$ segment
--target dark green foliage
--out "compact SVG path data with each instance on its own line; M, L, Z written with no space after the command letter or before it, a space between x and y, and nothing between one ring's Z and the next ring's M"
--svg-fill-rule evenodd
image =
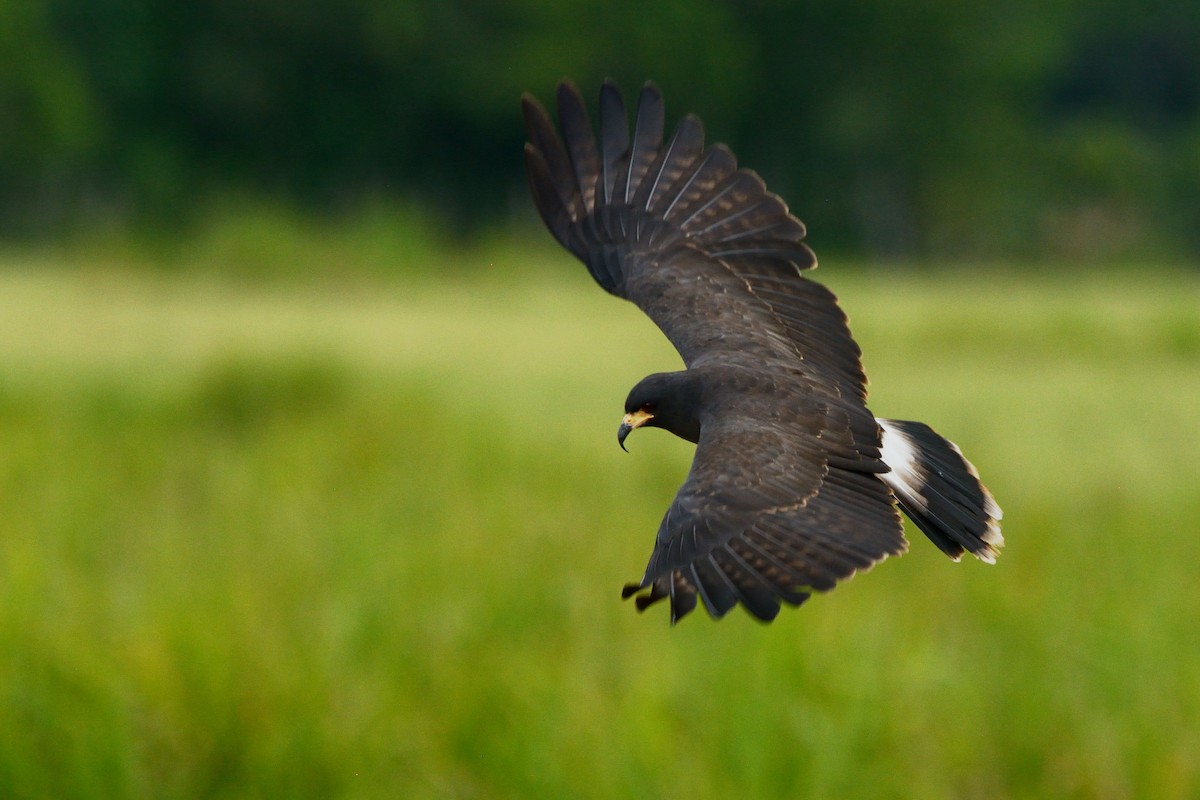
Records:
M465 230L530 217L520 170L521 128L515 100L523 89L547 99L558 78L572 75L590 96L603 77L614 77L631 93L645 79L655 79L669 99L671 120L691 110L788 199L813 232L813 245L895 254L1057 255L1104 260L1136 253L1195 253L1200 246L1194 212L1200 199L1200 5L1192 3L1004 3L788 3L763 0L738 7L715 0L658 3L515 0L288 2L261 0L185 3L102 0L0 0L0 235L50 235L74 228L134 222L175 229L229 190L276 202L339 213L381 197L420 204Z

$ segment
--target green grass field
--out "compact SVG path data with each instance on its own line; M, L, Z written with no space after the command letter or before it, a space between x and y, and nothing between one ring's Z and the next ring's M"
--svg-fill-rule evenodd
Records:
M295 285L33 264L10 257L0 273L0 797L763 798L1190 798L1200 796L1200 491L1200 276L1166 271L1056 274L1048 270L868 275L827 265L814 275L838 290L864 351L876 414L926 420L964 447L1004 506L1007 549L996 566L949 562L913 528L912 550L763 627L739 611L717 624L698 613L672 629L662 607L639 616L618 589L642 573L661 514L686 470L691 448L659 431L638 432L622 454L614 440L625 392L646 373L676 367L676 355L635 308L605 297L566 256L519 270L511 254L440 279L328 278Z

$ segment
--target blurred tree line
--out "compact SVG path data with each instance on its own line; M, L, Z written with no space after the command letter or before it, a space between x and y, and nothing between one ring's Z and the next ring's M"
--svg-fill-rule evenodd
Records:
M584 2L580 0L198 0L0 0L0 236L47 238L88 223L185 226L200 205L234 194L326 213L349 212L372 199L416 203L453 229L470 231L531 216L524 192L518 95L528 89L547 103L558 78L571 75L592 96L603 77L617 78L631 95L647 77L661 84L671 117L695 110L714 138L730 143L808 223L815 246L886 255L1113 258L1145 254L1187 258L1200 253L1200 3L1020 0L998 3L862 1L858 3L695 0Z

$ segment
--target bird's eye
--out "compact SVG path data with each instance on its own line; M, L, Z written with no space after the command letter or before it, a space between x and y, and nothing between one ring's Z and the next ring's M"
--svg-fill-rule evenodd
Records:
M640 410L646 413L654 413L656 407L654 402L647 402L643 403Z

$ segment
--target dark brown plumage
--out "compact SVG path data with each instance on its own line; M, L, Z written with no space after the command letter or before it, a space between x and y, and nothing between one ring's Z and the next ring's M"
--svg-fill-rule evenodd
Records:
M531 191L544 222L558 241L582 261L604 290L635 303L655 322L681 354L687 370L649 376L630 391L619 439L641 425L663 428L698 444L691 469L662 522L644 578L624 590L641 608L670 597L672 622L694 610L698 598L715 618L740 603L758 619L773 620L782 602L794 605L906 547L897 502L945 553L956 559L966 550L990 562L1001 545L998 508L956 447L920 423L876 419L868 409L860 353L833 294L800 274L817 263L804 240L805 227L753 172L738 169L734 155L722 144L705 148L703 125L689 114L665 142L663 98L651 83L641 91L631 135L622 95L608 82L600 90L598 144L578 88L566 81L558 87L559 134L546 111L527 94L521 101L529 134L525 157Z

